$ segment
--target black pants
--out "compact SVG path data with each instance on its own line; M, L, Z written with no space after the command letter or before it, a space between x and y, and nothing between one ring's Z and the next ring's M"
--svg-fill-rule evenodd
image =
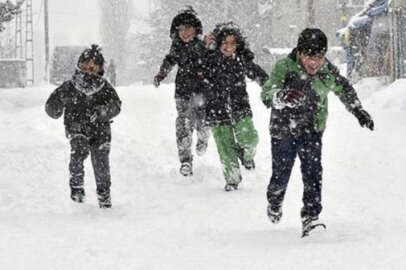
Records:
M196 129L198 138L200 140L207 142L210 133L210 129L206 123L205 118L205 103L203 95L193 95L189 98L176 98L176 107L177 111L176 126L176 134L177 144L179 159L181 163L186 162L192 162L193 158L192 152L191 150L193 134L193 130Z
M70 188L83 188L84 184L84 161L88 156L90 151L91 157L91 161L93 166L96 182L97 190L97 194L102 195L109 194L110 190L111 182L109 161L110 145L110 140L92 139L80 134L71 136L70 140L71 150L71 155L69 167L70 173Z
M296 156L298 153L301 163L301 170L304 187L303 200L303 207L301 211L301 217L311 216L316 218L320 213L322 209L321 200L322 176L321 154L322 146L321 138L323 134L317 133L311 133L309 134L304 134L296 138L292 137L282 138L284 139L274 138L271 139L272 147L272 176L268 186L267 197L269 204L276 206L281 206L285 195L289 180Z

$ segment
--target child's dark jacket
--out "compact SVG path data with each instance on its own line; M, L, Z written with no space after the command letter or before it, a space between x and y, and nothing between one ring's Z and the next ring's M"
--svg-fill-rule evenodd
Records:
M254 54L250 51L246 49L234 57L225 57L218 49L205 58L204 70L205 94L207 102L206 109L206 114L207 120L211 125L224 124L232 124L248 116L253 116L249 102L249 97L246 88L246 76L251 79L256 81L262 86L268 78L266 72L258 65L253 62Z
M201 70L201 64L207 52L207 50L203 41L196 37L188 43L183 42L179 38L175 38L173 41L169 52L164 59L160 69L160 73L166 76L172 69L176 65L178 65L178 69L175 82L176 86L175 93L175 98L189 98L193 94L202 92L202 86L198 74Z
M119 114L121 109L121 102L114 88L106 81L101 89L92 94L86 94L76 89L71 80L65 82L52 93L46 103L45 109L49 116L56 119L64 114L64 120L66 135L69 137L80 134L90 138L102 138L107 141L111 141L111 130L110 125L111 119ZM105 113L101 115L98 112L102 105Z

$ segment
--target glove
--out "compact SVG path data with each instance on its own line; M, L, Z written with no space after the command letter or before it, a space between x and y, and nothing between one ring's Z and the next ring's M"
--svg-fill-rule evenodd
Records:
M371 117L364 109L360 108L356 108L353 112L355 116L358 120L361 126L364 127L364 126L372 130L374 129L374 123Z
M154 81L153 83L156 88L158 88L160 84L161 81L166 77L165 74L164 74L160 72L161 73L159 73L154 77Z
M278 103L283 104L289 107L296 107L301 104L303 103L305 96L302 92L295 89L286 89L288 90L283 90L278 92L276 95L277 99L278 99Z
M95 108L95 112L92 115L90 119L91 122L94 122L98 120L105 120L107 117L108 107L105 105L100 105Z

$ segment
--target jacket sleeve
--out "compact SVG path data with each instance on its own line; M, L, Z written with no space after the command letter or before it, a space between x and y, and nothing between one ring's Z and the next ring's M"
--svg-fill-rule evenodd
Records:
M336 86L334 89L334 93L338 96L341 102L345 105L346 109L352 113L354 113L354 110L358 108L358 109L362 108L361 102L360 101L355 90L348 80L346 78L339 74L339 72L337 68L331 64L329 64L329 68L332 73L333 74Z
M115 89L110 85L108 87L108 99L105 104L107 110L103 116L101 116L100 120L103 121L108 121L117 116L121 111L121 105L122 103Z
M50 96L47 101L45 105L45 110L48 115L52 118L57 119L62 116L63 112L64 106L62 98L65 85L63 83L63 85L57 88Z
M249 62L246 62L247 73L247 77L251 79L256 81L262 87L269 78L268 74L257 64L252 61L247 61Z
M270 75L268 80L264 83L261 95L262 102L264 103L267 108L270 108L272 104L273 98L276 92L277 92L282 89L284 84L285 78L287 71L287 64L286 64L284 59L277 61Z
M159 73L160 73L166 77L172 69L178 62L178 60L179 56L177 51L176 46L173 42L172 44L169 53L166 55L160 67L160 69Z

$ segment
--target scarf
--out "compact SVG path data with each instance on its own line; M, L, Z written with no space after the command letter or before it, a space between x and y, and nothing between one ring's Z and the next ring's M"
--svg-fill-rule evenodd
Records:
M74 87L79 91L88 96L89 96L99 91L104 87L105 83L105 79L99 75L88 73L82 71L78 68L76 68L75 72L72 78L72 82Z

